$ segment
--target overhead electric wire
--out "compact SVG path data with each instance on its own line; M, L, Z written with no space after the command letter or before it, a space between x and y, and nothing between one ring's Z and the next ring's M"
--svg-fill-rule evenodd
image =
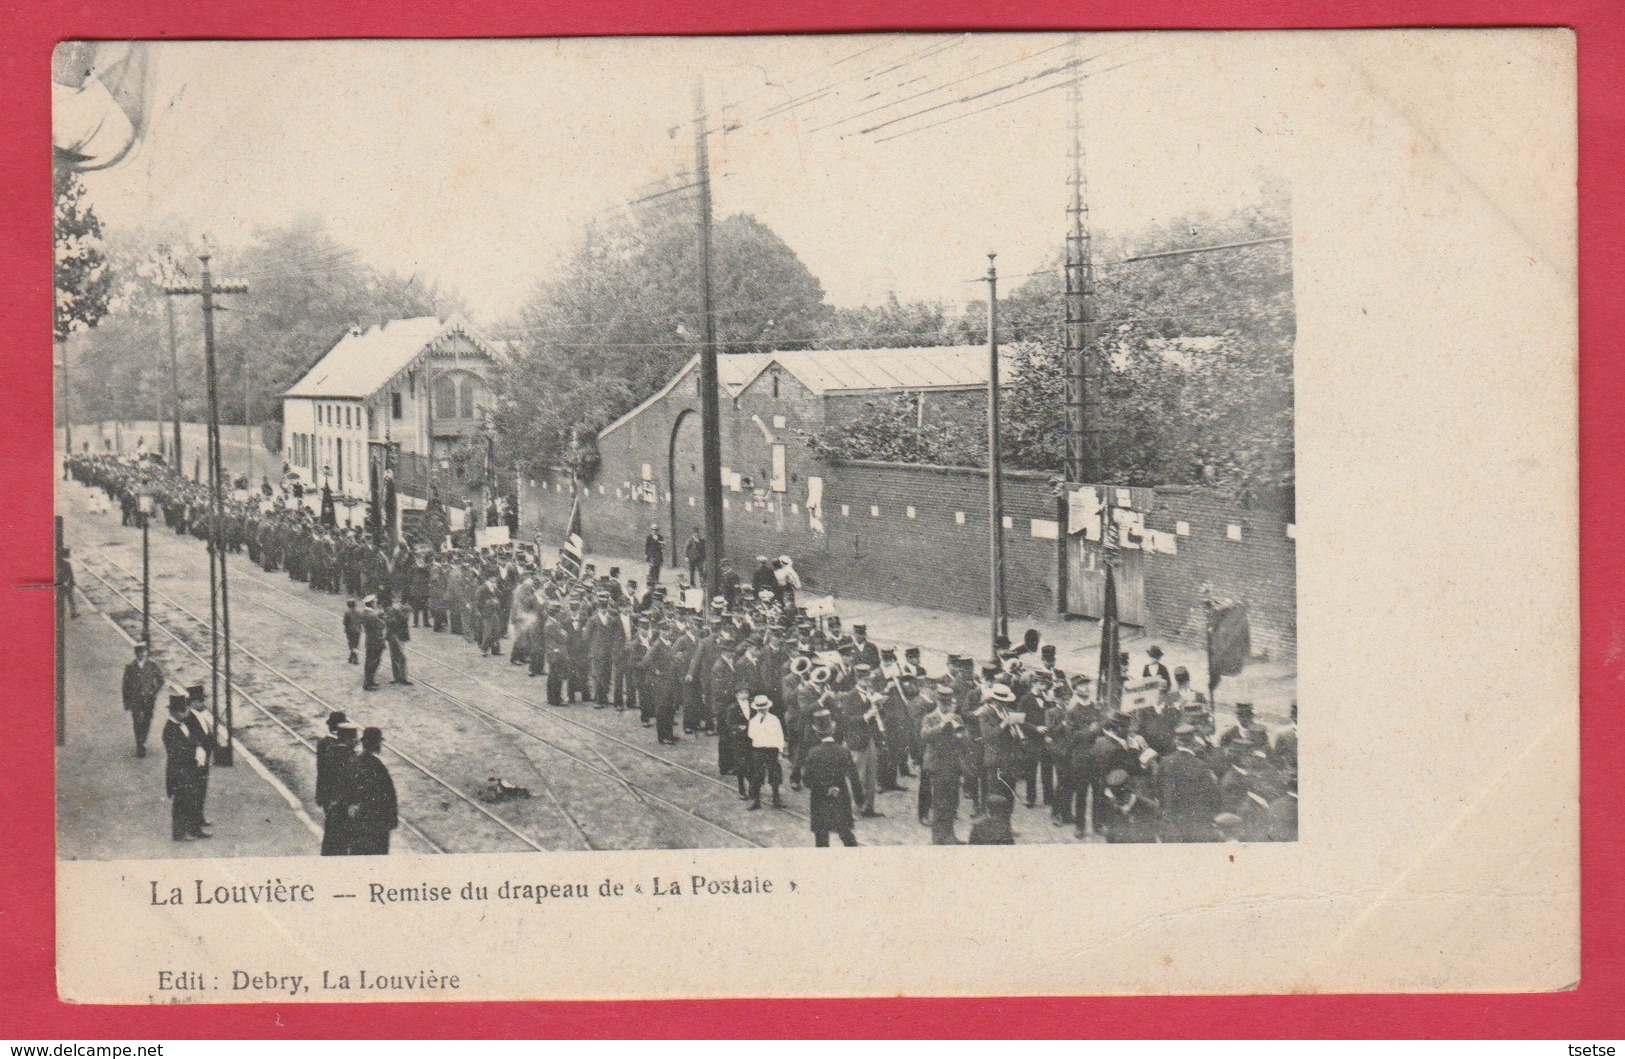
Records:
M956 99L943 102L859 130L860 134L866 135L908 120L949 107L965 104L1061 73L1079 69L1089 59L1079 59L1041 70L1009 83L962 96Z
M1132 64L1137 60L1132 60L1090 73L1081 73L1074 77L1001 102L960 114L950 116L928 124L883 137L879 137L873 142L882 143L901 138L969 117L1023 101L1045 93L1070 86L1074 79L1083 79L1119 69Z
M1024 57L1008 61L989 68L961 76L937 86L921 90L910 95L840 118L808 131L817 132L888 109L977 78L983 77L1003 69L1028 61L1046 53L1067 46L1071 42L1064 42L1059 45L1041 50ZM979 58L985 58L990 52L984 52Z
M788 101L770 109L757 117L741 122L737 127L742 128L754 122L764 122L770 118L779 117L826 97L840 88L855 81L864 80L903 68L916 62L922 61L964 41L968 34L945 41L937 41L909 54L888 67L858 73Z

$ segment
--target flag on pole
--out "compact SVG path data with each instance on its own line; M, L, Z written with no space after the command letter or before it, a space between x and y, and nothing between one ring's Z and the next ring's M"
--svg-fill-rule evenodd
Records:
M1097 685L1099 706L1109 711L1116 710L1121 702L1122 687L1121 672L1118 656L1120 652L1120 636L1117 598L1113 565L1107 562L1105 572L1105 588Z
M580 507L580 494L573 489L573 497L571 513L567 527L565 541L559 552L559 566L571 577L579 578L584 570L584 556L585 552Z
M1209 697L1212 701L1222 676L1233 676L1241 673L1250 654L1250 626L1245 605L1229 601L1209 601L1208 606L1206 637L1209 675Z

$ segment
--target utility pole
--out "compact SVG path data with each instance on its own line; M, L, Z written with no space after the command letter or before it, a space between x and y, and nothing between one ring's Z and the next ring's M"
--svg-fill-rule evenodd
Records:
M1005 599L1005 573L1003 519L1002 460L1000 437L1000 371L997 335L997 278L994 253L989 253L987 336L989 365L987 405L990 554L990 569L991 661L998 663L998 639L1009 636Z
M61 401L65 435L65 447L69 456L73 455L73 418L67 342L64 338L56 338L56 346L61 370L62 390Z
M63 515L54 515L54 544L53 567L55 619L55 715L56 726L55 741L57 747L65 746L67 734L67 718L65 697L66 651L65 624L70 612L68 594L73 590L56 576L63 562L64 535L63 530Z
M245 349L242 366L243 378L243 399L245 440L245 450L247 463L246 478L250 490L254 490L253 475L253 450L254 446L252 418L251 375L250 361Z
M181 432L181 418L178 379L178 366L174 296L166 290L165 304L167 327L169 362L170 406L172 421L172 454L171 465L178 475L183 475Z
M224 767L234 764L229 597L223 528L224 512L222 459L214 332L215 294L247 293L247 286L240 283L214 285L210 269L210 253L199 254L201 273L199 287L168 287L165 292L170 295L199 295L202 301L206 384L208 408L207 438L212 511L209 545L211 588L211 670L214 718L218 734L222 718L221 701L222 677L224 690L224 741L217 737L213 760Z
M695 87L695 162L699 215L699 266L703 323L703 343L700 354L700 389L702 432L702 474L705 506L704 519L707 542L706 563L705 610L709 612L710 600L721 584L721 562L725 551L721 467L718 357L712 286L712 207L703 80L697 77Z

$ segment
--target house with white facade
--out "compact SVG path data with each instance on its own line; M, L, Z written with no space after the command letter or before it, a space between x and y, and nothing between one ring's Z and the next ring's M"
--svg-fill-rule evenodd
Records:
M329 486L335 496L367 501L386 467L393 470L403 504L420 507L438 471L457 478L461 442L481 432L491 393L490 377L500 358L499 350L459 315L444 321L434 316L387 321L367 329L353 328L283 394L284 454L289 467L314 487Z

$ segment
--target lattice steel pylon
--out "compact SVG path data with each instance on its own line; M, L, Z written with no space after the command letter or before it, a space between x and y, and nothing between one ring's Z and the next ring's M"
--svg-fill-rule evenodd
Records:
M1083 130L1082 75L1076 73L1068 89L1072 136L1069 217L1065 257L1064 346L1066 370L1064 392L1067 413L1065 474L1068 481L1076 483L1095 481L1102 469L1100 448L1090 406L1091 395L1098 395L1093 369L1095 332L1093 320L1095 298L1090 226L1087 201L1086 159ZM1081 66L1081 39L1073 36L1072 59Z

